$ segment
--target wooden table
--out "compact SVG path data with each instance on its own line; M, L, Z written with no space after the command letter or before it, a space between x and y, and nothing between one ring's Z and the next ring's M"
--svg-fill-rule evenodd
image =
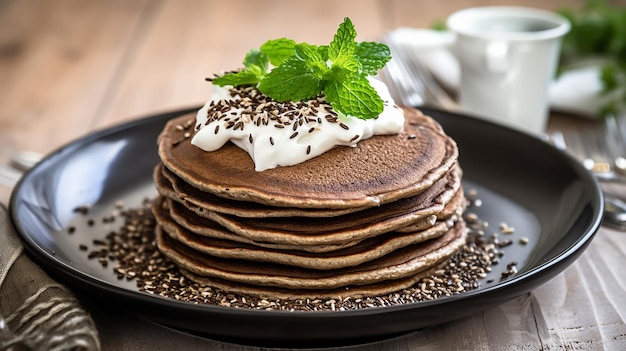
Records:
M153 113L201 104L209 95L211 86L203 79L216 72L238 68L244 54L267 39L286 36L297 40L321 44L329 41L344 16L352 17L361 40L376 40L387 31L402 26L427 27L458 9L470 6L492 4L517 4L552 9L564 6L580 7L583 1L510 1L453 0L449 1L355 0L282 1L120 0L94 1L74 0L44 1L28 0L0 2L0 163L6 163L11 154L21 149L47 153L74 139L121 122ZM418 332L402 338L353 349L366 350L497 349L551 350L626 349L626 234L602 228L584 254L568 269L543 286L510 302L464 319ZM99 328L103 350L179 349L256 350L261 348L230 345L189 336L154 325L119 311L106 310L93 305L93 314ZM7 203L11 189L0 187L0 201Z

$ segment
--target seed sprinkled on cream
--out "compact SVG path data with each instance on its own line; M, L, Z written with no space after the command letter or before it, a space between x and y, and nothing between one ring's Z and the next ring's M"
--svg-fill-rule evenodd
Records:
M257 172L281 166L291 166L317 156L337 146L355 146L359 141L375 135L397 134L403 130L404 118L402 110L396 107L385 85L378 80L370 79L371 83L384 101L384 111L377 118L366 120L339 114L332 108L323 95L306 101L296 101L278 102L264 95L253 86L227 87L214 86L214 96L196 114L196 129L191 143L206 151L215 151L230 141L247 152L253 158ZM256 142L269 139L271 147L267 147L266 142Z

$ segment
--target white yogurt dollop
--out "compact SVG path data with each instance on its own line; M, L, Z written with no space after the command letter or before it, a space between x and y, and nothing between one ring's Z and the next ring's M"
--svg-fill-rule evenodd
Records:
M315 157L337 146L355 146L361 140L377 135L397 134L402 131L404 124L404 116L391 97L385 83L370 77L370 84L375 88L385 104L383 112L376 118L365 120L335 113L323 97L303 102L275 102L251 87L238 88L213 86L214 90L213 96L198 112L196 118L196 132L192 139L192 144L206 151L215 151L230 141L247 152L255 162L255 171L261 171L281 166L291 166Z

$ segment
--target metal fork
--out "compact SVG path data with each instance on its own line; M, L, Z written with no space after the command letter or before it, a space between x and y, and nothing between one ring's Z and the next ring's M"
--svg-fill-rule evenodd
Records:
M626 186L626 115L606 117L601 123L590 126L580 127L564 131L555 131L548 137L554 146L568 152L581 161L584 167L588 169L601 183L607 184L612 183ZM617 229L626 230L626 202L604 191L605 202L604 223Z
M392 36L388 34L382 40L390 49L392 58L380 72L380 78L388 85L392 97L406 106L421 106L425 105L449 110L453 110L457 109L457 104L443 88L431 73L405 45L395 42Z
M622 182L626 185L626 116L611 116L605 118L602 122L594 125L574 128L570 130L553 132L550 137L551 141L557 148L568 151L580 160L586 168L594 174L600 181L607 182Z

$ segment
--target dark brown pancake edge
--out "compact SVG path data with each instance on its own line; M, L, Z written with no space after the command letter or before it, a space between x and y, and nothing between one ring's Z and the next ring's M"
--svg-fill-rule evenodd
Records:
M181 273L191 280L210 287L217 288L232 293L261 297L262 298L287 300L298 299L344 299L348 297L355 299L366 297L382 296L409 288L424 278L433 275L435 271L443 268L447 262L443 262L438 265L409 277L395 280L389 280L367 285L362 285L348 286L332 289L307 290L299 289L290 289L274 287L257 286L241 283L234 283L223 279L206 277L197 275L185 269L181 269Z
M349 267L361 264L381 257L406 246L413 245L442 236L456 221L449 221L438 222L431 226L418 232L406 233L390 233L370 239L365 240L351 246L330 251L322 252L310 252L296 246L292 248L268 248L260 246L255 243L246 243L220 238L213 238L196 234L179 225L170 218L166 209L160 206L155 202L152 207L158 224L171 238L201 253L217 257L258 262L267 262L304 268L324 270Z
M158 227L156 233L156 240L159 250L179 267L200 276L212 277L246 284L295 289L329 289L352 285L366 285L386 280L395 280L409 277L428 269L451 257L465 244L467 233L464 221L459 221L441 237L399 249L385 256L357 266L333 270L318 270L306 269L264 262L252 262L214 257L200 253L176 241Z

